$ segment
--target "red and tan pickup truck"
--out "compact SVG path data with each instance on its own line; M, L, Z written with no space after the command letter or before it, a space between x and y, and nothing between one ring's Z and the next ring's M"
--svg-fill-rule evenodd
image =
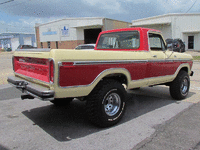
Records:
M129 89L134 89L142 87L158 85L164 85L169 86L170 93L173 99L179 100L183 99L188 95L190 84L190 78L188 77L193 75L191 69L193 64L193 60L192 56L184 53L179 53L167 50L166 44L162 36L160 31L146 28L127 28L123 29L118 29L101 32L97 40L95 50L77 50L55 49L20 49L15 52L13 56L13 64L14 76L8 78L8 82L26 94L21 96L22 99L29 99L38 98L45 101L49 101L57 105L69 104L74 98L81 100L87 100L86 105L90 121L94 124L103 127L111 126L117 123L124 114L126 105L126 91Z

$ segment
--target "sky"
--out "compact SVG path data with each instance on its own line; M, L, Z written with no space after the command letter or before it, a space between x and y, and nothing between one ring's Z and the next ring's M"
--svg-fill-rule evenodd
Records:
M31 33L35 33L34 29L35 23L45 23L60 19L72 17L76 18L81 17L102 17L124 21L130 22L134 20L161 15L172 13L200 13L200 0L0 0L0 33L10 32Z

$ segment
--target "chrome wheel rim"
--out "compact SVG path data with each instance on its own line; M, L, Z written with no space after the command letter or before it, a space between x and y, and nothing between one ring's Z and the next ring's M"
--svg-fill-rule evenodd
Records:
M113 116L118 113L119 110L121 105L121 100L120 96L116 93L110 93L107 95L106 96L104 100L104 107L105 113L109 116Z
M183 94L187 94L188 88L189 83L188 82L187 78L185 78L182 83L181 86L181 93Z

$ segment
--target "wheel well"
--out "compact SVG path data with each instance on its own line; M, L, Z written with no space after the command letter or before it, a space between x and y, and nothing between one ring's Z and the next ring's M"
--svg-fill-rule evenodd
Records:
M127 77L123 74L112 74L105 76L102 80L108 79L112 79L117 81L121 83L122 84L126 84L127 85L128 84Z
M180 69L177 75L182 71L184 71L188 73L188 68L186 67L184 67ZM168 82L163 85L170 86L172 82Z
M182 70L188 73L188 68L186 67L185 67L181 68L181 70L179 72Z

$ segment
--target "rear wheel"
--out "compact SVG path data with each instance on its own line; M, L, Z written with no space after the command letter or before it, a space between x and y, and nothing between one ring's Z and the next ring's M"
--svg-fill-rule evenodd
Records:
M61 106L68 105L71 103L74 98L55 98L54 100L50 101L52 103L57 106Z
M105 80L101 81L88 97L87 102L87 108L90 121L94 124L101 127L108 127L113 125L117 123L122 117L125 111L125 106L126 92L123 85L120 83L114 80Z
M188 73L184 71L180 71L179 73L173 82L171 83L170 88L170 93L172 97L173 98L177 100L181 100L185 98L186 98L187 94L188 96L190 84L190 79Z

